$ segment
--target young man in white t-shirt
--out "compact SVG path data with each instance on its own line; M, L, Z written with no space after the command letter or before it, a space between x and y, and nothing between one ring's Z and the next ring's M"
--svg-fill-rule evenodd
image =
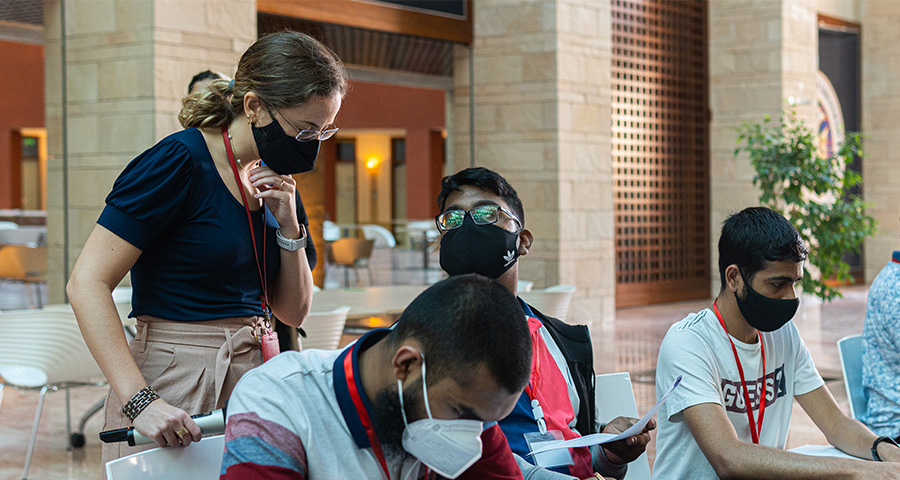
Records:
M711 307L690 315L670 328L660 347L656 380L658 396L668 390L680 374L684 377L660 412L654 479L776 478L780 480L833 478L900 479L900 463L884 463L832 457L811 457L784 451L794 397L834 447L862 459L900 462L900 449L891 439L876 436L861 423L843 415L819 374L794 324L790 322L800 304L793 287L801 280L808 251L795 228L783 216L767 208L753 207L732 215L725 221L719 243L719 268L722 281L721 291Z

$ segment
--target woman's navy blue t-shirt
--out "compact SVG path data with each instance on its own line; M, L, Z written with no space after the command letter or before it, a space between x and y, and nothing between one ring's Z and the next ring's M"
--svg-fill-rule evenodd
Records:
M148 315L171 320L196 321L262 314L261 303L262 288L253 249L245 208L229 191L219 175L200 130L190 128L170 135L131 161L115 182L98 223L142 251L131 271L133 294L131 316ZM263 241L265 237L265 271L270 290L280 266L280 248L276 245L275 232L278 225L273 215L264 207L251 213L260 261L263 255ZM297 201L299 222L309 224L298 193ZM306 249L311 267L315 265L316 255L311 241Z

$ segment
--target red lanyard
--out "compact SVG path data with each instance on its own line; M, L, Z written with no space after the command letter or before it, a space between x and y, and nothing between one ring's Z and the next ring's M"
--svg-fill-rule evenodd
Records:
M346 353L344 361L344 369L349 392L357 412L360 421L365 429L368 436L374 452L383 470L386 479L390 480L390 476L385 457L379 443L373 427L366 410L363 404L353 375L352 354L352 350Z
M260 263L250 211L242 182L239 175L227 131L227 126L222 126L222 133L225 147L231 168L233 172L238 189L241 195L247 216L252 242L254 254L261 283L262 290L262 294L260 298L262 309L266 318L267 323L270 316L270 312L267 299L267 285L265 269L266 239L265 214L263 212L263 261L261 266Z
M714 310L718 320L725 331L731 345L739 373L742 384L746 410L749 421L751 436L753 443L758 444L761 431L766 403L765 358L764 347L760 332L757 332L760 344L762 363L763 377L763 388L760 397L759 415L758 424L754 421L749 394L742 366L735 346L728 332L723 319L714 300Z

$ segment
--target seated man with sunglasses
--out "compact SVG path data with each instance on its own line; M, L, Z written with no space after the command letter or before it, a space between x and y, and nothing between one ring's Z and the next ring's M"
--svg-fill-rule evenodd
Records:
M585 325L570 325L542 314L519 299L532 335L532 369L529 383L511 414L499 422L525 479L594 478L595 474L616 478L624 477L628 463L643 453L650 438L648 431L656 427L653 420L640 435L599 447L583 447L534 456L528 454L543 441L572 438L596 432L620 433L634 423L635 419L617 418L605 426L595 423L592 349L589 331ZM534 242L534 235L524 227L524 209L516 192L502 176L486 168L468 168L443 179L437 201L441 212L435 219L441 234L440 265L451 276L476 273L495 279L513 293L517 292L519 256L526 255Z

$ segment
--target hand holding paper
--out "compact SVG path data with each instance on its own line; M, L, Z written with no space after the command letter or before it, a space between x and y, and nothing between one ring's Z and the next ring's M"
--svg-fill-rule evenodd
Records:
M531 453L532 455L552 450L563 448L571 448L584 447L618 441L641 433L651 419L656 413L672 392L679 384L683 376L679 376L676 380L671 388L640 420L623 432L619 434L597 433L565 441L549 442L545 445L536 449Z

